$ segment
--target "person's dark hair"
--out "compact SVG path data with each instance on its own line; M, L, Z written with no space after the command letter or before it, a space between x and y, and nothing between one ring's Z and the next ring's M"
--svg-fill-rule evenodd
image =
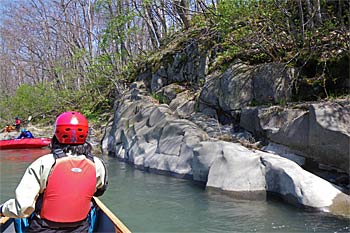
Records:
M73 145L63 144L59 143L59 142L55 135L54 135L51 140L51 152L52 152L56 149L63 149L61 150L65 153L68 153L70 150L73 154L82 155L91 155L92 147L90 143L86 142L84 144L78 145Z

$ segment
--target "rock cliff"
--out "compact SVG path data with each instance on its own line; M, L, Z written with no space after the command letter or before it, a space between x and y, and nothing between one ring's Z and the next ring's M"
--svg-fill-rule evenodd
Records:
M109 132L104 140L103 147L108 150L109 154L130 162L140 168L169 174L205 183L207 187L221 189L241 198L264 198L270 193L276 193L289 203L300 206L309 207L339 215L350 217L349 206L350 197L325 180L303 169L295 162L277 154L243 146L238 134L233 133L217 121L212 125L206 115L194 112L185 114L191 116L186 119L182 118L166 104L160 104L149 95L143 82L136 82L116 103L116 110L114 116L114 122L110 125ZM246 141L250 138L242 136Z
M137 75L136 82L115 101L114 121L109 125L107 134L103 140L103 147L109 154L125 160L140 168L169 174L205 183L207 187L219 189L241 198L264 198L270 194L277 194L287 202L299 206L320 210L334 214L350 217L350 198L347 194L349 187L349 177L350 101L346 100L328 102L296 103L291 104L292 92L291 84L295 79L296 69L277 63L252 66L238 60L228 65L226 69L209 73L206 65L209 60L205 51L200 51L199 46L193 41L177 52L168 52L159 57L157 65L148 65ZM332 180L325 173L336 172L336 178Z

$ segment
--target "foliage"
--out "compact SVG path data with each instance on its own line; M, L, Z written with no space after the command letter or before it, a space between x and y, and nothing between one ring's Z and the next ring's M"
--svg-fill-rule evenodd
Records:
M30 86L26 84L22 84L17 90L15 95L0 101L0 105L2 109L7 109L7 111L0 111L0 118L4 121L11 121L15 116L19 116L22 119L26 119L30 116L35 117L40 113L42 118L46 114L54 114L60 108L58 105L61 101L59 96L51 89L43 85Z
M7 24L0 27L0 32L4 35L0 57L4 64L1 81L0 121L10 120L17 115L25 119L28 115L38 116L34 120L48 115L55 116L60 112L73 109L82 112L92 120L99 120L104 112L111 111L116 97L141 74L156 71L162 66L166 67L174 61L174 55L183 50L189 43L196 42L201 50L209 53L208 72L225 71L235 58L252 65L272 62L285 63L287 67L296 67L299 75L293 82L296 100L311 100L349 95L349 86L346 82L349 76L350 37L349 28L349 1L314 0L250 0L191 1L189 7L197 6L189 11L192 18L190 25L185 23L188 17L181 13L185 5L177 8L172 5L172 1L122 1L98 0L90 6L86 1L69 1L73 4L54 4L50 0L34 4L37 0L33 0L33 4L28 4L24 1L19 1L17 9L10 9ZM153 94L162 104L167 102L164 96ZM181 61L185 63L188 57L184 56ZM212 1L211 6L205 4Z
M349 23L349 4L342 2L320 1L321 18L317 18L318 12L314 1L280 1L276 0L258 1L230 0L222 0L217 6L213 14L209 15L207 22L210 22L209 26L217 29L217 35L213 49L215 53L214 61L210 63L209 71L225 70L233 60L238 59L251 65L272 62L284 63L290 67L296 67L299 71L299 76L294 80L295 94L299 100L316 100L320 98L327 98L331 95L343 95L349 93L349 84L342 88L349 75L348 64L344 63L344 56L349 57L350 44ZM198 25L204 25L201 20ZM345 75L339 74L345 71Z
M170 101L169 101L167 97L160 93L153 93L152 96L154 99L159 100L157 101L161 104L169 104Z

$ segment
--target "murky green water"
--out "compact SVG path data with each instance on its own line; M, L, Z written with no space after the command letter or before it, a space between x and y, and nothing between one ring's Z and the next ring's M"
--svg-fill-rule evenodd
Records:
M350 232L350 221L328 216L321 213L306 212L275 200L263 201L257 201L235 200L220 193L207 191L202 187L190 181L149 173L134 169L129 165L109 157L104 157L109 171L110 181L109 189L101 199L133 232ZM0 154L0 201L3 202L12 196L15 188L28 164L46 151L42 150L2 150Z

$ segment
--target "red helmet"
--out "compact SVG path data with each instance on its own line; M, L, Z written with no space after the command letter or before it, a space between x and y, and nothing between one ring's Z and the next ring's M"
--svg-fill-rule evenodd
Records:
M73 111L68 111L70 112L65 112L59 115L56 121L55 126L55 135L59 142L59 143L66 144L84 144L87 136L88 134L88 120L81 113Z

